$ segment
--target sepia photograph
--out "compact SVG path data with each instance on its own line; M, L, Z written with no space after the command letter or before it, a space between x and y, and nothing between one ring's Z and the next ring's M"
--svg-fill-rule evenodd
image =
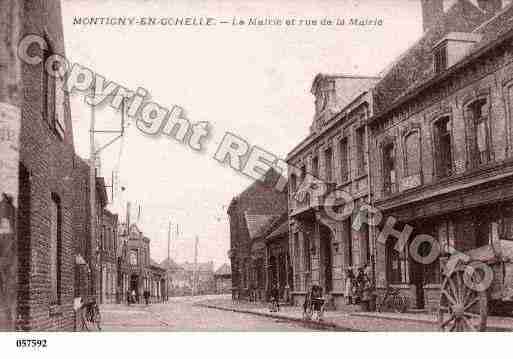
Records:
M0 0L0 332L0 337L15 353L48 351L70 337L69 345L101 343L109 335L118 343L153 339L180 341L180 333L196 332L208 341L213 332L222 332L226 345L259 347L256 333L294 333L282 338L291 343L320 336L337 340L357 348L387 332L403 337L421 332L444 341L459 337L451 332L513 332L513 0ZM332 356L330 345L316 344ZM250 334L237 344L240 331Z

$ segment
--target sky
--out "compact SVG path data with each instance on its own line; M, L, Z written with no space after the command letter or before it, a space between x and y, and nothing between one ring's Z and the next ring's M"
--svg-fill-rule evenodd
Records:
M214 160L213 155L227 130L282 158L300 141L308 135L314 112L314 100L309 88L317 73L338 73L375 76L420 37L422 32L420 0L288 0L210 1L63 0L62 5L66 55L71 62L86 66L108 79L133 89L141 86L150 92L152 100L170 109L174 105L182 106L192 122L209 121L212 131L203 153L196 152L173 139L145 136L131 122L123 138L101 152L101 174L109 185L112 170L118 173L115 196L109 207L125 219L127 201L131 202L131 218L151 240L151 257L158 261L167 258L168 221L180 227L178 237L174 229L171 241L171 259L180 262L194 260L194 237L199 237L198 261L214 261L216 268L228 261L229 231L226 208L232 198L251 184L251 180ZM316 19L326 17L383 19L383 26L365 26L261 27L222 25L211 27L193 27L89 26L73 25L74 16L153 16L157 17L206 16L221 18L231 22L233 17L246 19L250 16ZM72 96L72 114L75 146L81 158L89 158L89 125L91 109L83 102L83 95ZM105 107L96 111L97 129L114 129L120 126L120 114ZM106 143L113 135L96 135L97 143Z

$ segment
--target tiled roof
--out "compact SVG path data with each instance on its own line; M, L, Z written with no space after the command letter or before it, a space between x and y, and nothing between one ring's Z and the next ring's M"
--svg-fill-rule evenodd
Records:
M271 239L279 237L287 234L289 230L289 224L288 219L283 220L285 221L280 221L280 223L271 233L267 235L266 239Z
M264 235L270 224L279 217L279 215L265 214L251 214L247 213L244 213L249 235L251 239L255 239L260 237Z
M477 53L477 52L501 37L513 31L513 2L500 12L491 18L483 22L471 31L472 33L482 35L480 41L475 44L470 52L465 57L462 61ZM401 100L406 98L423 86L427 85L430 80L436 81L436 75L432 70L432 59L431 52L424 52L424 62L427 62L429 71L424 70L424 76L420 77L414 82L410 83L410 85L404 88L402 92L396 98L393 103L387 103L388 109L394 107L401 102ZM457 16L458 11L454 13L446 15L448 16ZM459 0L464 2L467 0ZM423 62L419 60L419 64Z
M216 270L215 275L230 275L231 273L231 266L226 263L224 264Z
M450 32L472 32L491 17L486 14L467 0L458 0L453 5L436 24L422 36L423 37L411 47L390 66L383 74L383 79L379 81L375 88L374 110L376 114L384 111L405 93L408 89L426 81L433 76L433 71L431 51L434 45Z

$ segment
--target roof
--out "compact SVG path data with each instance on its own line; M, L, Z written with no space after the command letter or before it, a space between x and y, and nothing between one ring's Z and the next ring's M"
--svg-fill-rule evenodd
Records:
M500 42L501 39L506 38L513 33L513 2L494 16L472 30L472 34L481 35L481 40L477 42L466 56L453 66L441 74L436 74L432 71L408 86L403 91L397 98L379 113L375 116L379 118L419 93L420 92L438 82L453 72L464 66L482 53L487 53L489 47L493 46L496 42ZM424 55L424 61L428 61L431 64L432 59L430 54L426 52Z
M264 235L269 225L279 217L279 215L269 214L250 214L246 211L244 214L249 234L251 239L255 239L260 237Z
M150 266L165 270L167 268L165 268L159 264L159 263L154 260L150 258Z
M225 263L216 270L215 275L219 276L224 275L231 275L231 266L226 263Z
M435 45L448 34L452 32L471 32L477 28L491 17L467 0L458 0L451 7L437 22L431 29L425 32L423 36L391 65L383 75L383 79L377 83L374 93L374 113L377 114L383 112L404 94L407 89L430 78L433 74L432 58L431 53L433 46Z
M163 260L159 265L166 269L181 269L183 268L176 263L170 258Z
M272 239L280 237L288 234L289 228L289 223L288 218L283 221L280 221L280 223L275 229L271 231L271 233L267 235L266 239Z

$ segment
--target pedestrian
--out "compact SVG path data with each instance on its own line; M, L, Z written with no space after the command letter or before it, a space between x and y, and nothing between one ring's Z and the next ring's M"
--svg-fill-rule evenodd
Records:
M277 284L273 284L270 291L269 295L270 295L269 299L270 299L271 306L270 310L271 312L275 312L279 311L279 291L276 285Z
M144 296L146 306L147 305L149 304L149 291L147 290L145 290L143 294Z
M346 272L345 289L346 303L349 305L353 304L354 284L355 280L353 272L351 268L348 268Z
M356 278L358 290L358 296L361 303L364 311L367 311L370 299L370 280L368 276L365 272L363 267L360 267L358 271L357 280Z
M128 291L127 289L126 294L127 305L130 305L131 303L131 295L129 289Z
M131 299L132 303L136 303L136 294L135 289L132 289L131 294Z

